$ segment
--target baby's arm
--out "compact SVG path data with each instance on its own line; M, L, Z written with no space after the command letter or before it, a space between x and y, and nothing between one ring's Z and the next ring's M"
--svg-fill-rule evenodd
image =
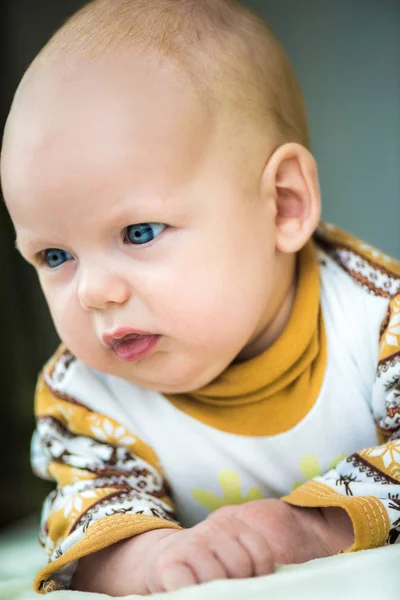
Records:
M95 379L88 371L79 379L76 372L67 372L73 379L77 396L71 397L59 382L64 370L73 368L74 364L70 357L63 354L45 368L37 386L36 403L37 429L32 442L32 461L34 470L40 477L57 481L57 490L51 493L44 506L40 539L49 557L49 564L39 572L34 583L37 592L46 592L69 587L75 569L80 559L123 540L153 530L179 528L156 455L151 449L122 425L85 405L79 390L86 389L95 395L103 393Z
M147 532L120 542L81 559L78 565L72 580L72 589L81 591L106 594L110 596L124 596L130 594L146 595L149 590L150 581L148 581L146 565L150 551L154 551L161 541L177 531L173 529L162 529Z

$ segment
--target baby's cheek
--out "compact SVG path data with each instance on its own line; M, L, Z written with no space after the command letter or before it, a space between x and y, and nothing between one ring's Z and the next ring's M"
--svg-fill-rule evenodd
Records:
M210 330L215 332L221 324L222 312L216 298L209 293L204 293L203 289L195 289L181 289L169 298L165 298L158 315L164 334L175 339L190 339L190 343L195 345L204 344L210 334Z
M74 353L80 354L89 351L89 347L93 347L95 335L88 314L77 308L73 301L67 301L63 298L53 296L48 299L50 310L56 330L62 342Z
M245 312L242 305L236 305L228 297L225 302L222 295L206 295L199 292L198 296L182 298L180 304L176 304L168 314L168 325L167 329L170 337L184 344L184 346L194 352L211 356L223 354L231 354L241 349L241 345L247 340L249 329Z

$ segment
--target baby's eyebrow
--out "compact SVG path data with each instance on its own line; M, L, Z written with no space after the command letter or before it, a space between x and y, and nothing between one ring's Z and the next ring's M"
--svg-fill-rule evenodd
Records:
M38 251L42 249L42 246L38 246L37 242L24 237L21 238L17 236L15 240L14 246L17 251L24 259L32 264L34 263L34 257L37 255Z
M33 254L39 246L36 240L33 240L28 237L22 236L17 236L15 242L15 246L16 250L22 254L27 254L25 253Z
M32 252L28 244L21 244L21 242L16 238L14 246L17 251L23 258L27 259L28 256L32 256L36 253Z

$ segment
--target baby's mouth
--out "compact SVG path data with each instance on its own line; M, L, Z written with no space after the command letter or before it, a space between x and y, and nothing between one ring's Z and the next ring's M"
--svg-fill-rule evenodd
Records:
M151 353L157 344L161 336L143 332L131 332L125 333L119 330L111 334L106 334L103 336L103 340L115 353L123 361L134 362L143 359Z

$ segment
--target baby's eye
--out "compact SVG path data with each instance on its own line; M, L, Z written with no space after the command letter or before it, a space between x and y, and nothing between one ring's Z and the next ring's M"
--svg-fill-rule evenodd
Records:
M61 265L65 262L73 258L69 253L60 249L52 248L44 250L41 254L41 257L44 263L51 268L55 268Z
M157 237L168 227L164 224L158 223L143 223L141 224L131 225L126 228L125 233L125 243L131 243L137 245L145 244L151 241Z

